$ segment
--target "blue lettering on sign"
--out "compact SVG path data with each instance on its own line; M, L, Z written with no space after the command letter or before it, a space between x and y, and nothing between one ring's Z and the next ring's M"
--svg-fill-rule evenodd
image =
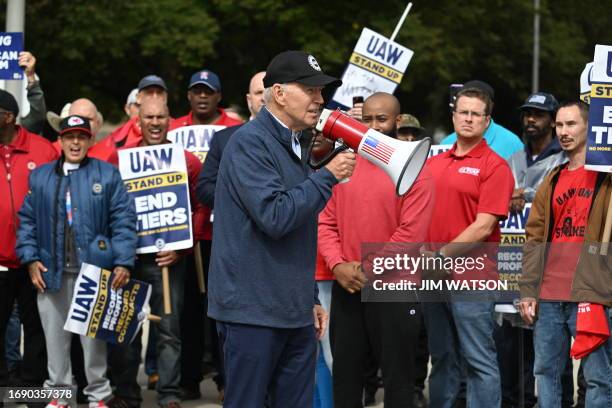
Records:
M71 316L71 319L82 322L86 322L90 310L96 293L97 282L82 274L83 281L79 283L79 286L76 299L75 300L75 307Z
M148 152L141 156L139 152L130 152L130 159L131 171L135 173L150 170L158 170L172 167L171 166L172 158L172 148L167 150L155 150L151 152Z
M607 60L606 71L607 76L612 77L612 51L610 52L608 52L608 56Z
M368 53L374 54L374 56L379 57L383 60L392 65L396 64L399 59L403 53L403 50L401 50L396 46L391 43L384 41L377 37L372 36L366 48Z
M500 221L500 228L505 229L510 229L514 230L525 231L526 223L528 219L530 211L530 207L526 207L519 213L511 212L508 217L505 221Z
M210 142L212 138L215 133L215 130L209 129L200 130L197 134L192 128L188 130L187 135L185 131L181 131L177 132L175 138L175 142L182 145L186 149L191 151L196 150L208 151Z

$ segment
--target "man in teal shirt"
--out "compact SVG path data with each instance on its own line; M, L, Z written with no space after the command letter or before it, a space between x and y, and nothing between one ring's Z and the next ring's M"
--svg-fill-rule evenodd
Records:
M489 126L485 132L484 137L489 147L500 156L506 160L515 152L523 150L524 146L520 138L515 134L504 127L494 122L491 117ZM492 87L485 82L477 80L471 80L464 84L463 88L475 88L480 89L489 94L492 101L494 98L494 91ZM440 144L446 144L451 145L456 142L457 136L455 131L442 140Z

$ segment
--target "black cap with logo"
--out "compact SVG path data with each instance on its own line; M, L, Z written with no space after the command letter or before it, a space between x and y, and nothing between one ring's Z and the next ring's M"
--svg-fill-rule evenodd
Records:
M281 53L275 56L267 67L265 76L263 80L264 87L268 88L277 83L281 84L295 82L309 86L335 86L339 86L343 83L340 79L324 74L314 56L303 51L288 50Z

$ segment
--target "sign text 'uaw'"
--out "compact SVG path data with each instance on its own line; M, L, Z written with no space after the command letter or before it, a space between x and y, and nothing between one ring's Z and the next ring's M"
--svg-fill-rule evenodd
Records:
M392 94L401 81L405 71L413 55L413 51L368 28L364 28L351 56L347 67L342 77L343 85L336 90L333 100L344 107L351 107L353 96L361 96L365 98L376 92L386 92Z

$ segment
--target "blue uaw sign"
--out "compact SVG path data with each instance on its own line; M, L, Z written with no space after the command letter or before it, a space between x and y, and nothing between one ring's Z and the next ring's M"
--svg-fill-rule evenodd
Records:
M119 169L130 197L134 200L138 221L137 231L139 240L136 253L150 253L165 250L177 250L193 247L192 236L191 210L189 196L188 177L185 156L183 148L176 144L163 144L163 145L132 148L119 151Z
M595 49L595 54L593 64L591 71L591 88L586 159L586 163L585 167L590 170L605 172L612 172L612 46L597 45Z
M168 132L167 139L173 143L179 144L185 149L197 156L199 160L203 163L210 148L210 144L215 133L220 130L224 129L227 126L215 125L194 125L181 127Z
M353 96L361 96L365 98L376 92L384 92L392 94L400 83L410 61L413 55L413 51L369 29L364 27L352 54L342 78L343 83L334 94L333 101L345 107L352 107Z
M139 331L149 311L149 301L151 293L151 284L132 279L125 285L117 290L111 289L112 272L87 263L83 263L75 285L70 309L64 326L64 330L116 344L122 344L131 342Z
M0 32L0 79L5 80L19 80L23 79L23 70L18 63L19 53L23 51L23 33L19 32Z

